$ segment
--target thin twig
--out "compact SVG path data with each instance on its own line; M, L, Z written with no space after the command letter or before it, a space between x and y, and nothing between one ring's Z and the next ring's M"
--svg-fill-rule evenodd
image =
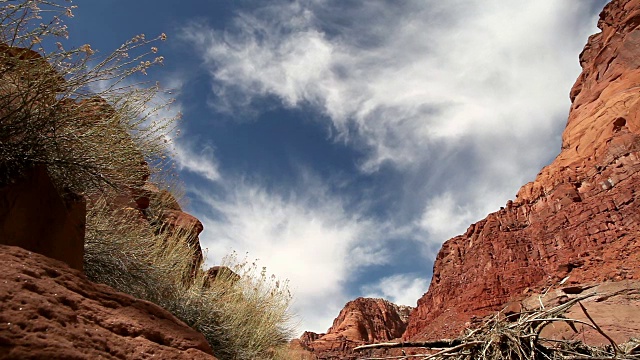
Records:
M610 342L614 350L616 355L622 353L622 352L614 340L603 331L599 326L593 319L587 311L585 307L579 302L578 301L578 305L579 305L586 316L591 322L594 326L596 330Z

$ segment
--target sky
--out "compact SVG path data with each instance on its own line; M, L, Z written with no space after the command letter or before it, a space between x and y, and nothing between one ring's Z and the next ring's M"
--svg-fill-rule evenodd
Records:
M382 297L399 304L415 306L431 280L434 259L442 243L502 206L558 154L570 104L568 92L580 71L578 56L590 34L596 33L597 16L606 1L597 0L450 0L446 1L424 0L194 0L172 1L144 0L75 0L74 18L67 20L72 46L90 43L99 55L108 54L129 38L144 32L149 38L166 32L167 40L157 45L166 65L148 72L146 79L172 89L175 102L169 111L183 113L174 142L174 158L187 191L185 210L202 220L201 245L207 249L207 265L214 265L233 250L254 260L281 279L289 279L301 331L325 332L346 302L360 296Z

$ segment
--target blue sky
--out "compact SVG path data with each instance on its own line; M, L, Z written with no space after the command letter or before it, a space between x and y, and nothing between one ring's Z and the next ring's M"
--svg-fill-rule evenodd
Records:
M578 56L589 35L596 32L596 18L605 1L557 0L516 1L496 0L407 1L283 0L186 0L182 1L134 0L75 1L75 17L68 20L73 45L88 43L105 55L132 36L144 32L149 38L164 32L169 38L159 46L166 65L149 73L148 78L175 90L176 102L171 111L183 112L179 136L175 138L176 160L188 191L188 210L205 224L200 243L208 250L208 263L213 266L232 250L256 259L278 277L289 279L295 296L294 309L300 317L300 330L325 331L346 302L358 296L375 296L412 306L428 288L435 256L442 242L465 231L470 224L497 210L559 152L561 134L569 109L568 91L579 73Z

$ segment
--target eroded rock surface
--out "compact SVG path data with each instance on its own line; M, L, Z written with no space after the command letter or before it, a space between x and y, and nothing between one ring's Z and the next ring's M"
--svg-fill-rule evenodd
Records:
M523 186L514 201L509 201L503 209L470 226L466 233L446 242L437 257L429 290L420 300L411 315L404 339L455 337L473 318L490 314L508 303L557 284L567 277L565 285L610 282L622 282L640 279L640 203L639 199L640 166L640 0L614 0L602 11L598 25L602 32L591 36L580 57L583 72L571 90L572 107L563 137L561 152L553 162L542 170L534 181Z
M153 304L116 291L108 286L90 282L78 271L71 269L63 263L17 247L0 245L0 348L0 359L213 359L212 350L203 336L183 323L168 312Z

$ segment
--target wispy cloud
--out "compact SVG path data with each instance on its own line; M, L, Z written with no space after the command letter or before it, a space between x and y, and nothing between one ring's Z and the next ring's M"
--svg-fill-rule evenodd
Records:
M308 191L301 193L286 191L269 191L261 186L237 179L223 183L224 189L219 197L193 188L193 193L200 204L198 214L205 227L201 237L201 245L208 249L208 265L213 265L232 251L243 253L247 252L249 257L259 259L259 263L267 267L270 272L289 279L295 294L295 308L303 318L307 330L325 331L328 322L346 302L344 284L353 271L367 265L384 262L384 256L373 251L374 247L363 246L364 241L375 243L377 237L371 231L373 227L371 221L347 213L341 200L318 186L309 187Z
M202 146L199 151L194 150L196 145L188 141L186 137L179 137L174 139L173 148L173 158L178 166L179 170L188 171L199 175L210 181L214 182L220 180L221 178L216 157L213 149L210 145Z
M385 258L389 246L400 237L425 244L427 261L431 261L433 246L464 231L470 223L497 209L557 153L569 105L568 90L580 71L577 57L589 34L596 31L593 10L586 2L543 0L533 2L488 0L343 2L338 0L314 0L306 1L276 1L237 14L227 29L216 29L203 22L192 22L183 28L181 37L194 46L211 78L212 105L215 110L245 116L260 113L259 99L277 98L285 108L314 108L331 127L333 138L365 153L358 171L372 176L393 168L398 195L387 204L396 210L388 220L379 221L346 210L345 200L328 190L321 178L302 190L281 191L236 179L221 180L215 161L208 168L206 160L184 166L219 182L225 196L214 196L201 190L197 196L207 204L203 242L216 257L233 249L258 257L277 274L287 274L297 291L298 304L310 330L322 331L346 300L343 284L356 268L399 260ZM427 278L403 274L387 277L360 289L363 294L387 297L402 303L412 303L426 290Z
M376 283L363 286L361 290L365 297L382 298L386 299L396 304L401 305L416 306L417 301L426 291L428 287L428 280L423 277L417 276L414 274L396 274L378 280Z
M365 3L348 13L353 18L345 19L335 15L345 11L339 1L289 2L263 7L252 13L239 14L232 27L224 31L211 29L201 23L194 23L184 29L183 36L202 50L201 55L209 67L218 101L226 106L250 104L250 99L275 94L289 108L309 102L329 116L339 136L359 143L371 151L363 170L374 171L386 160L398 165L410 165L423 160L425 146L439 138L458 138L467 134L488 138L503 134L528 133L532 135L547 135L559 117L565 115L568 107L567 88L576 77L578 69L576 56L593 24L583 20L587 5L549 0L524 3L493 1L409 2L392 11L378 3Z

